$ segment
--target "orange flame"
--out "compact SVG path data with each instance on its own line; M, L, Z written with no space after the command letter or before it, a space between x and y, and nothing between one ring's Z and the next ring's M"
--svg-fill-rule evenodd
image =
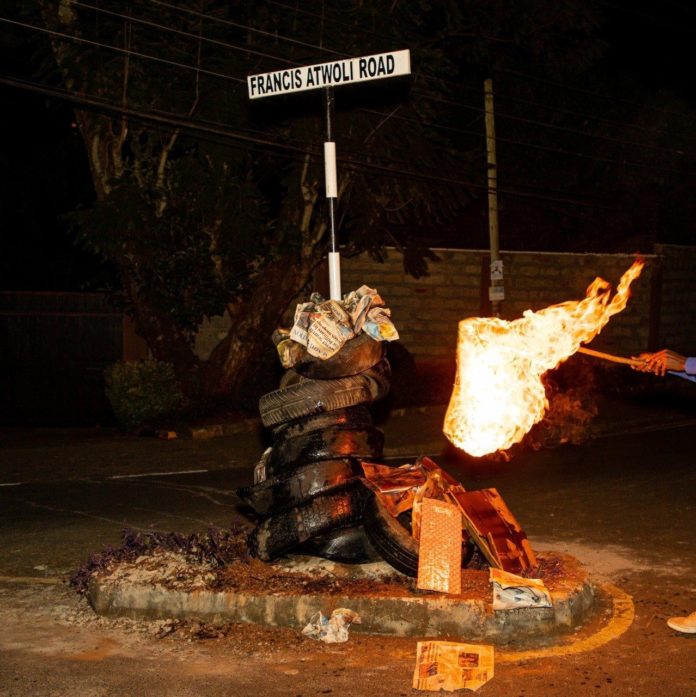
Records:
M577 351L581 344L593 340L613 315L625 309L630 294L629 286L641 273L644 263L638 259L621 277L616 294L610 300L611 286L607 281L596 277L582 301L569 301L534 312L528 309L519 320L509 321L493 318L469 318L459 322L457 357L457 376L444 423L444 433L453 444L474 456L480 456L508 448L520 441L533 425L542 419L548 407L548 403L541 377Z

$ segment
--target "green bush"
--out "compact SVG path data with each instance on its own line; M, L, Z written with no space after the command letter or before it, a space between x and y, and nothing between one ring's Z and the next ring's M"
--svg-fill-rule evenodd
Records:
M106 394L117 420L128 432L140 427L154 427L166 416L174 413L183 401L183 396L177 382L173 366L168 363L148 359L134 362L119 361L105 370Z

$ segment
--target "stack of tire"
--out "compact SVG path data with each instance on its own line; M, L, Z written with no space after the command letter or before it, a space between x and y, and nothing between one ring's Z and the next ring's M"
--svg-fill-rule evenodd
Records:
M260 519L249 538L251 554L269 562L291 551L356 563L376 558L367 540L362 524L367 492L361 484L360 460L381 461L384 436L374 425L368 406L389 392L390 370L383 343L375 341L364 333L347 342L338 353L325 361L304 353L283 376L278 389L261 397L259 407L262 423L272 430L272 444L259 465L262 471L255 484L237 491L241 498L255 510Z

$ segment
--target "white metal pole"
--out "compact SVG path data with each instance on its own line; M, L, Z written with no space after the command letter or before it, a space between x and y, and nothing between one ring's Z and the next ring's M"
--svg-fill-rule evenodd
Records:
M335 225L335 204L338 194L337 180L336 149L333 139L334 96L332 86L324 89L326 112L326 141L324 145L325 171L325 184L329 216L330 241L331 249L328 256L330 295L331 300L340 300L342 296L341 289L340 256L337 250L337 245Z

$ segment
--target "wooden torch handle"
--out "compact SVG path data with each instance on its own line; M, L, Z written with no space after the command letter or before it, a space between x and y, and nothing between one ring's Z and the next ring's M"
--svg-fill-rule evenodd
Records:
M594 350L585 347L581 347L577 350L580 353L602 359L617 363L634 366L641 366L645 362L639 359L621 357Z

